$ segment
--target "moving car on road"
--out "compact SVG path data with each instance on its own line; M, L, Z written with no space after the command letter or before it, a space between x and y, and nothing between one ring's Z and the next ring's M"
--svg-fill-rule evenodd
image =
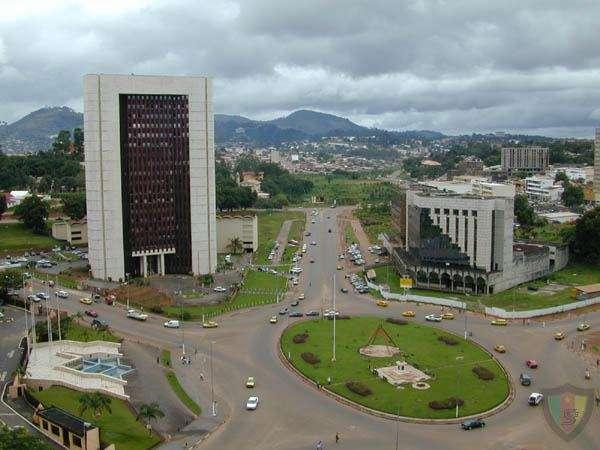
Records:
M272 325L273 324L277 323L277 316L274 315L270 317L269 321Z
M505 319L501 318L497 318L497 319L492 320L491 324L493 325L500 326L506 326L508 323L509 322Z
M343 287L339 290L343 293L348 293L348 289L344 287Z
M521 373L519 379L521 385L524 386L528 386L532 384L533 380L532 376L527 373Z
M202 325L203 328L214 328L218 327L218 323L213 321L206 321L208 322L203 322Z
M141 321L146 321L148 317L148 315L130 308L127 312L126 317L136 320Z
M254 388L255 386L255 381L254 377L248 377L245 384L246 388Z
M565 337L565 332L559 331L561 332L556 332L554 335L554 339L557 340L563 340Z
M214 290L212 291L222 293L227 291L227 289L223 287L219 286L216 287L212 289Z
M499 353L505 353L506 351L506 349L504 345L497 344L499 345L495 345L494 350Z
M384 300L378 300L377 303L378 306L382 307L386 307L388 306L388 302Z
M253 396L249 397L247 402L246 405L246 409L249 410L256 410L259 402L259 398L256 396Z
M49 300L50 298L51 297L47 294L43 292L40 292L36 294L37 297L42 300Z
M90 309L84 311L85 315L89 316L90 317L94 317L94 318L98 317L98 313L94 310Z
M93 303L91 299L86 297L84 297L79 300L81 304L90 305Z
M532 406L536 406L540 404L543 400L543 394L534 392L535 393L531 393L528 399L528 404Z
M61 290L57 291L56 291L55 295L60 298L67 298L69 297L69 293L65 291Z
M483 420L479 419L476 419L472 420L468 420L461 423L461 428L464 430L469 430L477 428L481 428L485 427L485 423Z
M402 312L402 316L412 318L413 316L414 318L416 314L415 312L411 310L407 310L407 311Z
M302 293L298 296L298 300L303 300L305 299L305 295L306 294Z
M300 305L299 304L299 300L296 300L292 302L291 305L293 307Z
M586 322L582 322L577 326L577 330L580 331L585 331L590 329L590 324Z
M530 359L526 361L526 366L529 368L533 369L538 368L538 362L534 359Z
M454 319L454 314L449 312L448 312L442 314L442 318L446 320L450 320Z
M319 311L313 310L309 310L306 314L306 316L310 316L308 317L315 316L319 316Z
M167 328L180 328L180 324L179 320L169 320L162 325Z
M442 315L430 314L425 316L425 320L428 321L437 322L441 322L442 320Z
M286 307L283 307L281 310L280 308L279 315L286 315L288 312L288 308Z
M303 315L303 313L298 311L291 311L290 313L289 311L288 317L302 317Z

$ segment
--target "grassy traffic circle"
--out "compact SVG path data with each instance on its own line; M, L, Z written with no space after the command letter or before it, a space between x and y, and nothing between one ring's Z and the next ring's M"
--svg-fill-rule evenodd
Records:
M299 322L286 329L281 338L281 351L301 373L330 390L357 403L376 410L408 417L431 419L455 418L455 403L447 399L458 398L463 402L459 407L459 417L480 413L491 409L504 401L509 393L509 384L505 373L498 362L479 346L438 328L412 323L394 324L375 317L355 317L336 321L336 362L332 362L333 321L320 319ZM372 373L372 369L393 365L401 359L432 377L427 382L431 387L423 390L407 385L396 387ZM361 355L358 350L367 344L380 323L402 353L391 357L375 358ZM387 339L379 333L373 344L388 345ZM431 405L438 408L446 404L447 409L434 409Z

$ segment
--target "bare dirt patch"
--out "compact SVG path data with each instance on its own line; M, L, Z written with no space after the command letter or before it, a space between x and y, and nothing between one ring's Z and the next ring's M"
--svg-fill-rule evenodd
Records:
M369 345L359 349L359 353L365 356L370 357L381 357L379 358L387 357L391 357L399 353L400 353L400 349L396 347L392 346L384 345Z

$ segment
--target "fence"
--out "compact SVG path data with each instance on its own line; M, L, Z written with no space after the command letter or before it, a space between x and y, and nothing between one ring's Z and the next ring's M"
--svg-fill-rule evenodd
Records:
M488 315L494 316L507 319L524 319L548 315L566 312L600 303L600 296L590 299L541 309L520 311L507 311L501 308L491 307L486 307L484 312Z
M460 309L467 309L467 304L464 302L438 297L419 296L408 294L407 295L396 293L392 293L383 289L378 285L367 281L366 284L371 289L377 290L386 300L407 301L445 306Z

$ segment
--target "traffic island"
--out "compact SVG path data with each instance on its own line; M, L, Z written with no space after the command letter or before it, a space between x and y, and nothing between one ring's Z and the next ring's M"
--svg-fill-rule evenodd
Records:
M282 356L285 362L304 377L340 400L351 403L371 412L386 416L391 415L417 420L439 420L446 421L461 417L483 414L508 403L511 387L505 371L494 357L477 344L434 327L410 323L399 325L383 321L376 317L355 317L336 323L336 358L333 362L333 321L320 319L297 322L286 329L282 335L280 343ZM387 357L371 357L360 353L360 349L370 345L384 345L398 348L399 352ZM383 369L390 367L400 374L406 372L405 382L397 383L398 377L388 380ZM300 335L309 336L302 342L294 342L294 337ZM309 363L301 356L307 352L314 356ZM481 368L485 368L487 376L483 379L476 373L481 373ZM444 342L450 338L458 342L454 345L448 345Z

